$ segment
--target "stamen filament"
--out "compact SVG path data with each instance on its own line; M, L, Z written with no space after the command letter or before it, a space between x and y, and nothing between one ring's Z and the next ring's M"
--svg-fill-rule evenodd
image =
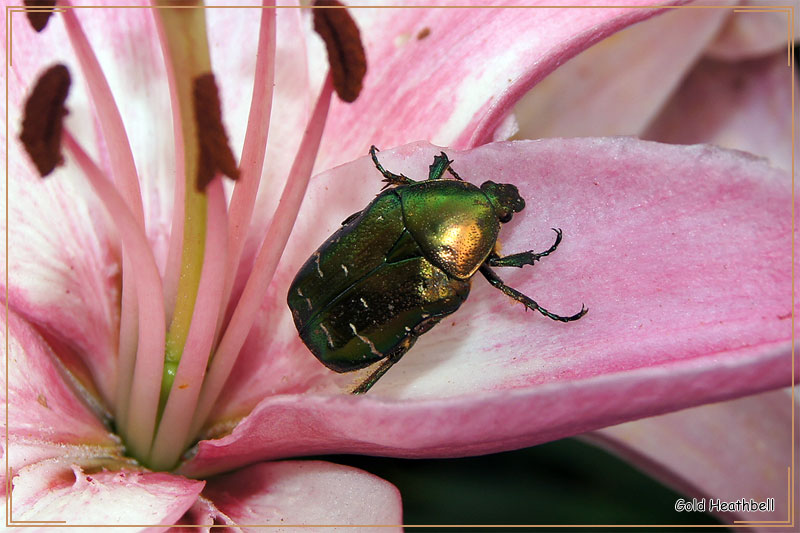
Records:
M118 190L128 206L138 224L144 229L144 215L138 176L131 148L122 119L107 80L75 13L75 9L70 8L63 11L65 27L87 83L105 141L114 182ZM62 4L69 6L69 1L61 0Z
M255 260L252 272L215 354L201 392L201 397L193 419L190 435L195 436L203 425L227 379L255 318L289 237L303 199L318 151L328 112L333 89L330 72L326 78L306 130L279 202L266 233L267 237L263 242Z
M79 22L73 8L63 10L64 22L70 41L84 73L106 145L113 178L122 196L132 211L134 219L140 227L144 229L144 217L138 177L129 141L117 106L101 67ZM122 292L118 347L119 366L117 383L111 386L117 390L102 390L103 395L116 411L118 416L126 417L127 413L127 402L136 348L136 339L138 327L136 287L131 273L130 262L123 251ZM61 1L64 5L69 6L69 1Z
M118 363L117 372L115 418L120 421L127 421L129 403L138 343L139 329L139 317L138 293L133 272L133 264L127 252L123 250L122 259L122 287L120 311L120 321L118 343Z
M177 368L174 383L170 390L147 464L151 469L166 470L173 468L184 449L183 443L187 440L192 417L186 415L194 411L214 338L214 329L221 306L226 258L225 252L227 245L227 220L225 196L222 184L222 178L218 175L207 188L209 210L208 215L209 225L206 237L206 249L216 251L206 255L190 330L184 348L184 354Z
M84 172L94 190L110 214L117 228L125 250L132 263L132 276L136 276L139 314L138 346L132 384L129 414L127 420L118 419L119 430L124 437L130 454L141 459L145 457L152 441L158 404L158 388L163 367L165 328L161 279L148 240L122 196L69 132L64 128L62 142Z
M228 259L222 305L226 307L230 297L250 222L263 168L266 150L273 96L275 65L276 33L274 0L264 0L261 18L253 92L240 164L241 175L235 186L230 202L228 226ZM223 307L218 320L217 331L221 329L226 311Z

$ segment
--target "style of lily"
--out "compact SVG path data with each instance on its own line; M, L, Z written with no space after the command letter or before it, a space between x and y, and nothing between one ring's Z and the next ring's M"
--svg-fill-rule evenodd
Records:
M451 457L513 449L648 416L784 387L792 382L791 341L791 182L788 174L759 158L710 146L674 146L623 138L556 139L485 144L512 134L511 109L527 90L568 58L618 30L658 13L651 9L517 10L354 10L370 67L354 104L331 101L332 78L351 68L321 67L321 44L305 34L306 9L72 9L67 6L36 34L21 15L13 17L13 66L9 69L8 206L8 459L13 521L63 520L70 524L400 524L400 498L393 486L364 472L328 463L274 460L323 453L362 453L409 457ZM503 251L546 250L557 226L565 238L554 256L502 279L554 311L570 314L584 301L590 313L574 324L554 323L523 309L478 280L460 312L430 331L368 394L356 397L346 393L356 378L329 372L301 344L285 304L286 290L300 264L350 214L364 207L380 187L379 176L365 153L377 144L385 169L422 177L438 149L419 138L445 147L461 177L476 182L499 177L518 186L527 206L501 232ZM43 71L58 61L73 77L61 141L64 156L51 155L52 173L44 181L17 139L26 96ZM193 114L192 82L214 72L222 112ZM199 153L215 165L197 188ZM238 161L229 158L222 121ZM233 186L218 174L239 175Z

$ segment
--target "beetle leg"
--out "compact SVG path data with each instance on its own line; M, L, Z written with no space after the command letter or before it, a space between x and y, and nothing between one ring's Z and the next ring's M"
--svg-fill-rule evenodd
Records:
M377 169L385 177L382 181L386 183L382 190L394 185L409 185L417 183L417 182L402 174L395 174L384 169L377 158L376 152L379 151L374 145L371 147L369 152L373 161L373 162Z
M463 181L463 180L450 165L449 167L448 165L447 170L449 173L454 176L455 179L459 181Z
M429 167L429 175L428 180L439 180L446 170L457 180L463 181L461 177L450 166L453 160L449 160L448 156L444 152L440 152L440 155L434 156L434 162Z
M556 233L556 239L553 245L545 251L540 253L536 253L532 251L523 252L502 257L495 255L489 257L486 262L489 266L496 267L516 267L520 268L526 265L533 265L538 260L550 254L556 250L562 239L562 231L556 228L552 228Z
M354 213L346 218L341 224L343 226L347 225L349 223L357 218L361 215L363 211L359 211L355 213Z
M352 394L364 394L397 362L401 359L404 354L408 351L415 342L417 338L416 336L408 336L388 356L385 360L380 363L376 370L371 373L367 378L351 391Z
M580 319L588 310L582 305L581 311L571 316L566 317L554 314L541 307L532 299L507 285L485 264L480 267L480 271L490 284L512 298L522 303L528 308L539 312L550 319L563 322L570 322Z

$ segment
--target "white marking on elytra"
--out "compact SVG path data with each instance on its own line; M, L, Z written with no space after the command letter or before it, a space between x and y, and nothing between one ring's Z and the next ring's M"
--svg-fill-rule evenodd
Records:
M368 305L364 298L363 297L361 298L360 299L361 302L365 308L368 308Z
M313 310L313 305L310 299L308 298L304 298L309 308L309 310Z
M348 270L347 267L343 264L340 265L344 272L345 276L349 275L348 274Z
M324 277L323 273L320 266L320 253L321 252L317 251L313 254L315 261L316 267L320 278Z
M319 324L320 328L325 334L327 338L329 347L334 349L334 344L330 334L326 327L325 328L324 324Z
M300 288L297 288L296 293L297 291L298 296L302 297L304 296Z
M379 215L376 219L377 221L381 221L383 220L383 216L381 215Z
M372 341L366 337L359 334L354 324L348 323L355 336L359 338L364 343L369 346L370 350L373 354L379 356L383 356L377 349Z

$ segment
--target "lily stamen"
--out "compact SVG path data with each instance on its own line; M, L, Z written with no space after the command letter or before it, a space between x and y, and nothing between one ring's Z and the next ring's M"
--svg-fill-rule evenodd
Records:
M128 411L128 420L121 420L117 413L117 424L131 452L136 455L149 449L155 427L156 412L158 407L158 396L152 393L154 380L159 381L164 362L164 349L165 327L161 279L148 241L143 231L139 228L129 207L113 185L66 128L61 140L73 156L108 211L114 214L113 220L117 226L124 247L128 252L132 266L132 274L136 279L139 315L138 341L134 373L131 385L131 402L136 402L137 409Z
M81 169L115 222L122 242L123 275L116 391L105 391L127 453L150 468L166 471L176 466L184 450L196 440L235 363L271 281L297 215L316 160L334 88L347 100L352 100L359 90L366 65L355 25L344 10L336 9L336 17L323 17L327 41L338 32L345 36L334 39L339 47L328 45L333 67L325 79L270 226L250 270L244 273L241 295L233 290L263 168L275 66L275 9L263 9L256 82L244 150L243 181L234 187L230 210L227 206L221 174L238 179L240 172L230 149L222 122L220 101L211 65L202 9L173 9L165 4L154 12L160 25L172 99L178 173L167 267L162 279L145 231L143 201L130 147L115 101L98 62L72 8L66 10L65 24L95 101L114 179L110 180L69 132L60 133L70 75L64 66L53 67L33 94L22 137L43 176L62 162L61 142ZM354 47L361 51L354 59L347 56Z
M118 107L98 60L73 9L69 8L63 11L63 20L73 49L78 59L97 113L99 123L107 150L113 180L140 227L145 229L144 216L139 179L130 144ZM131 388L137 357L137 345L140 327L137 290L132 273L132 260L123 248L122 255L122 283L118 343L118 359L116 383L100 391L110 408L117 413L117 424L121 433L125 431ZM67 0L61 3L68 6Z
M278 207L267 230L270 240L262 244L243 292L222 337L205 381L190 433L195 434L200 430L232 370L237 356L255 319L256 313L266 292L292 229L310 178L326 119L333 90L332 78L329 73L324 83L283 191Z
M185 441L192 418L185 414L194 412L213 345L215 326L221 306L226 258L224 251L227 247L227 215L225 207L225 198L221 177L217 176L206 188L208 199L208 230L206 234L206 249L215 251L206 255L191 324L183 349L183 355L174 374L174 380L166 396L162 389L162 402L168 395L147 464L156 469L168 469L174 466L184 449L180 444Z
M262 175L267 145L274 90L276 38L276 15L273 0L264 0L261 15L253 91L244 141L240 159L240 176L233 191L228 208L228 246L226 274L222 303L215 334L215 341L219 340L223 324L232 310L227 307L230 300L252 216L254 206Z

